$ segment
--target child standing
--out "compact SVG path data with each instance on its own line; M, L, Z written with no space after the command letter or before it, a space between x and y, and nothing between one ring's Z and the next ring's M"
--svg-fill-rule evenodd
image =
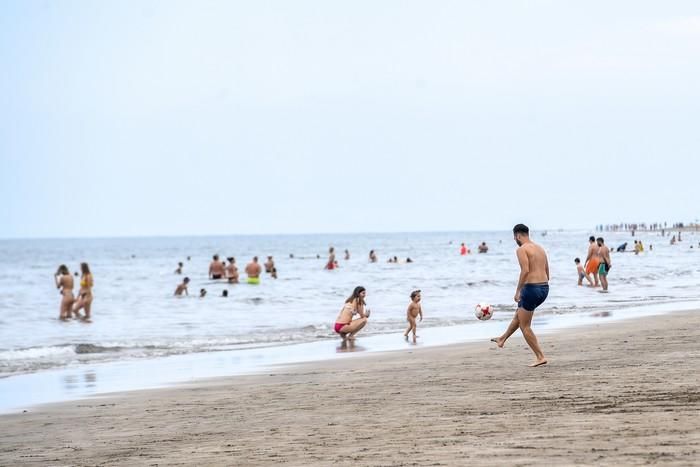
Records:
M589 284L589 287L593 285L591 281L590 277L587 276L582 265L581 264L580 258L576 257L574 261L576 265L578 274L578 285L581 286L583 285L583 279L586 278Z
M408 307L407 311L407 315L408 327L405 331L404 336L408 340L408 335L412 330L413 336L413 341L415 344L417 336L416 333L417 327L416 318L419 317L421 322L423 318L422 312L422 308L420 304L421 296L421 290L415 290L410 294L411 302Z

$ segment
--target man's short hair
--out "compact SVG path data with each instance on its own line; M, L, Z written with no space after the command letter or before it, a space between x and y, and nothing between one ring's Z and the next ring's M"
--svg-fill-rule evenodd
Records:
M594 242L596 240L595 236L590 236L589 239L590 242Z
M574 261L576 262L574 263L580 263L580 258L576 257Z
M604 243L604 239L602 237L598 237L596 240L599 242Z
M526 225L522 224L516 224L513 229L513 233L516 234L520 233L521 234L528 235L529 237L529 229Z

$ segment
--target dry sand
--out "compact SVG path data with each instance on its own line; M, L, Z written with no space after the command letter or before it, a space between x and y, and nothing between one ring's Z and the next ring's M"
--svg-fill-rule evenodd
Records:
M1 465L268 465L282 463L289 465L619 465L652 464L700 465L700 371L700 311L623 322L539 336L551 365L534 369L525 367L532 357L518 332L501 351L489 342L403 351L278 369L262 375L207 381L193 386L138 392L36 408L26 413L1 416L0 461Z

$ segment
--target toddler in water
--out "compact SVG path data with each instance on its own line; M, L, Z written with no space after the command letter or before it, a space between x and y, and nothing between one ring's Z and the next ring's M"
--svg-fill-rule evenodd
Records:
M408 335L412 330L413 336L413 341L415 344L417 336L416 334L417 326L416 319L419 315L421 322L423 318L422 309L420 304L421 296L421 290L415 290L410 294L411 302L408 307L407 311L407 315L408 327L404 334L404 338L408 339Z
M576 265L578 274L578 285L581 286L583 285L583 279L586 278L589 283L589 285L592 285L590 278L586 275L583 267L581 264L580 258L576 257L574 261Z

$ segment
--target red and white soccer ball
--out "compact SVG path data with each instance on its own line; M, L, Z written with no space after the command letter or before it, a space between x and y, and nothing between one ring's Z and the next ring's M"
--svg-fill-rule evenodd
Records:
M490 304L482 302L476 305L475 310L475 316L480 320L488 320L492 318L494 310Z

